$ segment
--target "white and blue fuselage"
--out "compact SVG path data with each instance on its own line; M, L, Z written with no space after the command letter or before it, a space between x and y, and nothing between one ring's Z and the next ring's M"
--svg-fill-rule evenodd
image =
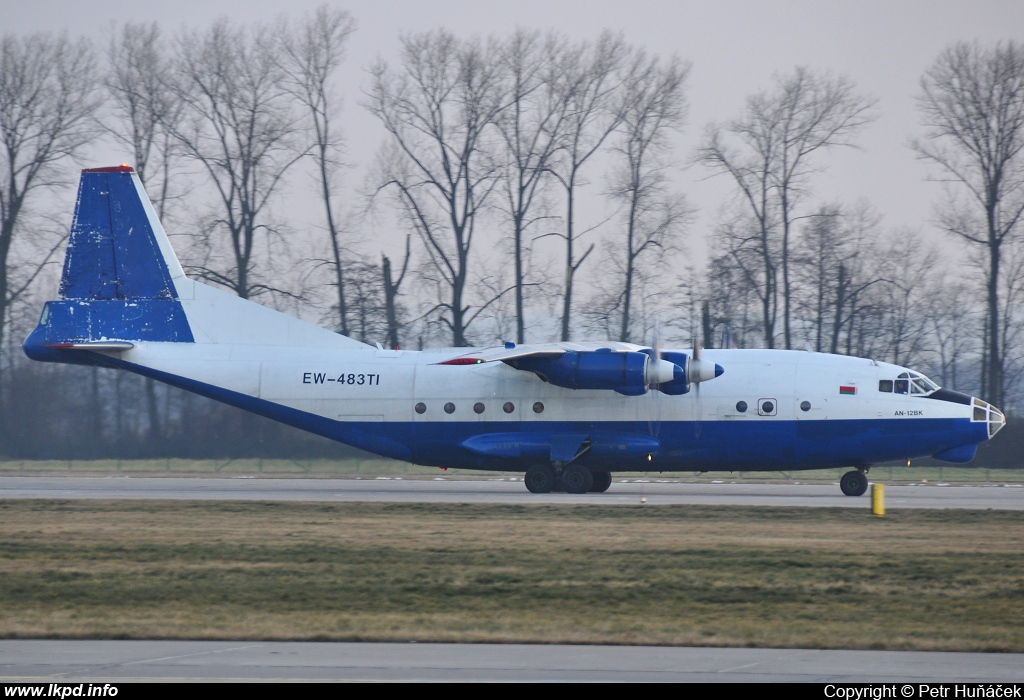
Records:
M793 470L848 466L863 469L876 462L931 456L963 463L1005 423L1002 414L983 401L939 388L907 368L862 358L783 350L705 350L700 360L718 371L689 382L679 369L695 366L691 351L662 351L620 343L569 343L474 350L461 348L417 352L374 348L185 277L135 173L124 167L84 172L58 300L46 303L39 325L23 345L32 359L111 366L135 372L371 452L420 464L471 469L526 470L537 465L577 465L594 472L645 470ZM571 378L552 364L569 359L638 358L640 370L626 389L587 388L586 366L576 363ZM657 357L670 357L668 375L653 377ZM665 389L675 368L677 392Z

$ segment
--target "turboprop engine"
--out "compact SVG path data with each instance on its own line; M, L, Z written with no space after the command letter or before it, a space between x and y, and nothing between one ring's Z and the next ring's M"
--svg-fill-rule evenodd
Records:
M654 387L665 394L674 395L680 395L689 392L691 384L697 384L720 376L725 371L720 365L699 357L692 357L686 353L666 351L659 351L653 349L641 351L653 358L660 355L660 361L671 363L677 367L682 368L681 374L675 375L671 381L655 383Z
M625 395L640 395L646 393L649 387L681 381L686 383L686 373L684 368L666 359L655 359L642 352L614 352L609 349L599 349L595 351L569 351L557 357L526 357L506 361L515 368L533 372L547 382L560 387L574 389L612 390Z

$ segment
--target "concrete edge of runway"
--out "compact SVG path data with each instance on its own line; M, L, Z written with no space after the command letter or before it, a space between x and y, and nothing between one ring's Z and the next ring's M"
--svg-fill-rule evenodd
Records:
M1024 682L1024 654L848 650L571 645L383 643L150 640L39 640L0 640L0 680L8 682L103 682L211 680L234 681L589 681L604 682L629 681L776 682L849 683Z

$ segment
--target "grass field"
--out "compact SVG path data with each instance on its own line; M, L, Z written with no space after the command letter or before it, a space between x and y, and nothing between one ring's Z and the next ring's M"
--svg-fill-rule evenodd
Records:
M1018 511L896 511L879 520L864 510L670 506L520 506L341 503L337 504L149 501L72 502L16 500L0 502L0 637L210 638L539 642L1024 651L1024 522Z
M433 467L423 467L392 460L371 458L343 460L311 459L242 459L220 460L159 459L109 460L0 460L0 475L74 475L81 476L118 474L144 476L222 476L255 475L298 478L321 477L362 478L386 475L414 478L426 478L441 475L451 478L494 478L502 473L450 469L445 472ZM996 483L1024 484L1024 469L994 469L948 466L927 466L882 465L872 468L869 478L891 484L908 483ZM839 478L847 469L825 469L821 470L790 472L695 472L629 474L620 472L616 477L664 479L694 483L718 481L829 483L838 483ZM509 473L505 477L522 475Z

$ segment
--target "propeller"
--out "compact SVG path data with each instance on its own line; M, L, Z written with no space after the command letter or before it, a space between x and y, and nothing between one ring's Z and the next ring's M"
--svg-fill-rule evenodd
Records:
M688 381L694 383L696 416L694 427L695 440L700 438L703 412L702 409L700 385L703 380L702 375L702 369L706 371L704 365L708 364L701 359L702 349L701 342L697 341L694 345L694 350L692 359L688 364ZM712 376L707 378L712 378L715 376L712 372Z
M715 378L724 374L724 367L702 357L702 345L698 340L694 346L693 356L688 363L687 370L687 381L695 385L695 408L698 414L695 423L695 437L699 438L702 415L701 392L701 383Z
M660 430L662 406L662 400L661 393L658 388L662 382L660 377L656 377L659 381L651 382L648 394L648 414L649 432L652 437L658 437ZM655 324L650 365L659 365L662 361L660 332L658 324Z

